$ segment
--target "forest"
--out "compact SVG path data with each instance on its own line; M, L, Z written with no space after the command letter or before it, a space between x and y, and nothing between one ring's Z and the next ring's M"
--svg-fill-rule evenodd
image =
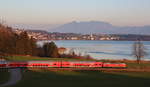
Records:
M17 33L13 32L13 28L5 25L0 24L0 54L1 56L6 55L17 55L28 56L26 55L33 56L37 56L48 57L52 57L56 58L59 57L58 51L57 47L54 42L46 43L42 46L37 46L36 41L33 37L29 37L26 31L21 32L20 34L15 34Z

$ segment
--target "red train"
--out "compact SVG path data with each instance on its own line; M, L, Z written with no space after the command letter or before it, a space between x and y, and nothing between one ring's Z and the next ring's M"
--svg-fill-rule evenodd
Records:
M0 62L0 68L18 68L16 67L23 68L29 67L34 68L34 67L37 68L43 68L41 67L46 68L79 68L83 67L90 68L125 68L128 66L124 63L106 63L102 62L86 61L33 61L17 62L6 62L2 61L4 62Z

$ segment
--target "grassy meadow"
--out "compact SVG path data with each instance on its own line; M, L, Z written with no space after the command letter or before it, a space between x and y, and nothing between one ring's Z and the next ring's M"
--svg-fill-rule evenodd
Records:
M8 87L146 87L150 86L150 73L148 72L109 72L91 71L57 71L39 70L35 70L33 71L29 71L23 72L23 76L22 80L15 85Z
M10 56L6 58L6 60L13 61L42 61L53 60L57 60L55 61L59 60L63 60L67 61L71 60L82 61L86 61L84 60L88 61L92 61L91 60L93 61L95 59L80 59L74 58L76 59L70 58L55 58L41 57L27 56Z

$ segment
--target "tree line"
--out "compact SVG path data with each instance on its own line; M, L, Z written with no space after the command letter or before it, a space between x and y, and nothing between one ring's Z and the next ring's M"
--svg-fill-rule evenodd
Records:
M15 34L17 33L13 32L12 27L5 26L1 24L0 25L0 55L5 55L3 54L10 55L25 55L36 56L49 57L53 57L51 58L56 57L54 58L59 57L58 51L57 47L54 42L46 43L41 47L37 46L36 41L33 37L29 37L26 31L19 33L21 34Z

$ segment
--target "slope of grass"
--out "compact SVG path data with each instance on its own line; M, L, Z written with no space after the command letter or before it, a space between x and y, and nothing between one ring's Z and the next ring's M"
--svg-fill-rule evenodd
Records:
M40 70L42 71L38 71L24 72L23 77L23 79L17 84L13 86L9 86L12 87L149 87L150 85L150 73L138 72L140 73L132 72L133 73L126 72L120 73L122 72L116 73L117 72L111 73L103 73L99 71L58 71L56 72L48 71Z
M67 61L71 60L75 60L78 61L76 60L82 61L87 60L85 61L90 61L92 60L83 59L79 59L65 58L52 58L44 57L40 57L26 56L10 56L12 57L7 57L7 60L14 61L28 61L35 60L33 61L38 61L42 60L40 61L44 60L42 61L47 60L63 60Z
M12 57L7 57L7 60L14 61L24 61L37 60L50 60L50 58L45 58L37 57L25 56L10 56Z
M139 69L150 69L150 63L140 63L142 64L134 63L126 63L128 66L128 68Z

